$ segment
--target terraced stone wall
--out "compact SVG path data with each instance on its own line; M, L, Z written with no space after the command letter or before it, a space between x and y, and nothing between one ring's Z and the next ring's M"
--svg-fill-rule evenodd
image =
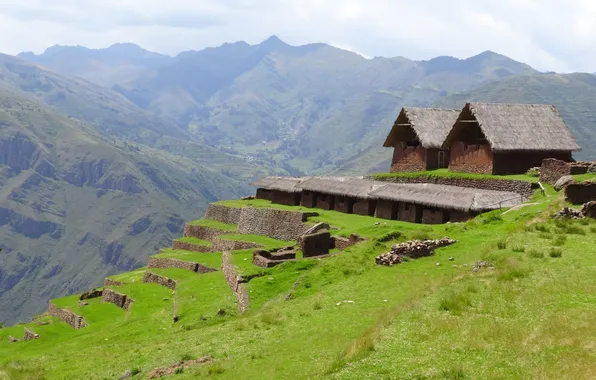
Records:
M183 269L199 273L206 273L216 271L216 269L210 268L198 263L194 262L189 262L171 258L151 258L148 263L147 268L159 268L163 269L170 268L176 268Z
M145 283L155 283L160 285L171 289L174 290L176 289L177 282L174 280L167 277L163 276L150 272L146 271L144 274L143 281Z
M240 219L241 208L237 208L219 205L213 204L209 204L204 218L217 221L228 224L238 224Z
M112 280L108 278L107 277L104 281L104 287L113 286L120 286L124 284L124 283L117 281Z
M290 241L297 240L309 227L302 222L306 219L302 212L279 210L265 208L243 207L237 231L242 234L251 234L267 236L276 239Z
M65 309L61 309L55 306L54 304L50 303L48 309L48 314L52 316L56 317L68 324L74 329L80 329L86 327L87 325L83 318L70 311Z
M130 307L134 301L134 300L128 297L127 295L119 293L110 289L104 289L102 297L102 303L112 303L121 308L128 311Z
M179 250L184 250L198 252L210 252L214 251L214 248L212 247L187 242L176 240L175 239L172 243L172 249Z
M241 279L238 275L231 261L231 253L228 251L224 251L222 259L222 270L228 284L234 293L236 297L238 304L240 312L242 313L246 311L250 308L248 293L244 284L241 283Z
M217 237L213 243L213 251L217 252L224 251L230 251L257 248L261 247L261 245L256 243L243 241L232 240L228 240Z
M204 240L213 241L217 236L225 234L229 234L232 232L228 231L220 230L215 228L202 226L193 225L188 223L185 225L184 236L187 237L192 237Z

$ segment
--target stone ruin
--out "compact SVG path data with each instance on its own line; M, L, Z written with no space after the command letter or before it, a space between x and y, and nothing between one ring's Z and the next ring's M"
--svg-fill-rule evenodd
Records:
M392 266L400 263L404 261L406 257L414 259L433 255L435 249L451 245L457 242L456 241L445 236L444 238L436 240L427 240L423 241L419 240L415 240L393 245L390 252L377 256L375 260L378 265Z
M112 303L121 308L128 311L130 307L134 301L134 300L128 297L127 295L116 292L110 289L105 289L102 296L102 303Z
M343 250L351 246L366 240L357 234L351 234L349 238L339 237L340 236L335 236L331 238L331 248L335 248L341 250Z
M24 335L23 340L26 341L30 340L39 339L40 335L27 328L25 328L24 331Z
M591 201L583 204L581 209L577 210L569 207L565 207L553 215L554 218L573 219L582 219L587 217L592 218L596 218L596 201Z
M253 252L253 256L252 261L253 264L263 268L270 268L283 263L289 261L295 260L296 256L296 247L286 247L279 249L270 251L258 249Z

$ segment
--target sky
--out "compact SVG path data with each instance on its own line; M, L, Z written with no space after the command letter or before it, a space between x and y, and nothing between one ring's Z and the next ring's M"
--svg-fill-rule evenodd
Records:
M0 0L0 52L13 55L23 51L42 52L51 45L80 45L92 48L103 48L119 42L131 42L153 51L171 55L187 50L196 50L242 40L255 45L273 34L292 45L322 42L359 53L365 57L383 56L388 57L403 56L417 61L443 55L465 58L490 50L529 64L538 70L564 72L596 72L596 0L586 0L418 0L167 0Z

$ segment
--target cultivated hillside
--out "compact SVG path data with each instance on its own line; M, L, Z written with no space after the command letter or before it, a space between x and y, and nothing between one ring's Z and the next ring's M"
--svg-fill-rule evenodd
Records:
M132 269L141 265L152 251L169 242L172 237L180 233L183 220L203 210L209 202L219 199L244 195L248 190L246 184L251 178L250 165L241 163L224 174L218 169L219 157L214 154L212 166L204 157L202 166L197 161L139 144L128 143L102 135L91 126L57 112L35 98L8 86L0 80L0 246L3 250L0 254L0 321L15 322L41 312L50 298L100 284L105 275ZM243 166L246 170L245 177L234 171Z
M321 210L308 221L330 223L333 236L348 236L355 232L367 240L342 250L333 249L329 258L295 260L266 270L251 264L251 250L200 252L169 250L155 253L151 267L111 277L102 297L79 301L78 295L52 300L53 314L73 312L84 319L86 326L77 331L55 316L44 315L29 324L0 329L0 374L13 378L151 378L155 368L169 369L176 379L207 378L246 379L254 378L333 379L388 378L457 379L497 378L518 379L541 378L594 379L595 294L595 220L552 220L551 215L563 205L562 196L547 186L546 195L536 194L531 205L516 210L491 212L466 223L426 226ZM260 236L237 234L241 226L207 219L190 223L186 234L209 234L211 242L188 237L180 240L202 251L222 241L256 243L269 248L292 244ZM392 244L413 239L441 238L446 235L458 241L453 246L437 249L434 256L408 260L392 267L375 265L375 256L388 251ZM228 262L245 282L250 309L241 315L233 290L225 282L238 278L219 269ZM249 200L219 202L230 210L219 213L217 219L232 218L234 209L249 206L258 210L276 209L295 212L302 209ZM38 339L9 344L9 337L22 339L26 327L39 335ZM165 260L179 268L163 268L154 260ZM169 278L168 282L153 283L155 275ZM257 226L275 225L276 220L266 220ZM153 273L147 284L145 272Z

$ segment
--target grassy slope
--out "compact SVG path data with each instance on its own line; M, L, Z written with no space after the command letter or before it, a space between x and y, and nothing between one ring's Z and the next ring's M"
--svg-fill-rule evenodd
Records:
M217 362L176 376L181 379L202 375L217 378L361 378L365 377L442 378L506 378L557 377L589 378L595 375L593 346L596 329L594 288L596 223L557 226L552 222L542 223L547 207L552 211L560 206L560 196L548 191L548 200L538 197L538 204L510 212L500 217L497 211L465 224L425 226L389 221L376 225L372 218L323 211L318 218L348 231L370 237L369 241L328 259L285 264L248 283L254 311L237 318L230 314L220 320L214 314L219 307L230 310L229 289L201 276L191 275L192 280L203 281L176 292L189 292L188 305L204 307L203 311L189 311L178 324L171 324L171 303L162 299L171 297L169 291L147 298L147 307L140 307L145 294L138 290L138 299L129 315L117 309L122 316L110 322L100 322L77 332L66 330L60 322L45 328L57 329L56 340L47 338L25 344L7 345L6 336L22 327L0 329L0 364L18 374L30 370L45 374L47 378L66 378L74 374L91 379L113 378L134 367L146 372L151 368L170 364L185 355L213 355ZM374 240L396 230L404 234L400 239L447 236L460 240L456 245L438 250L436 255L389 268L374 265L374 255L388 250L390 244ZM473 273L470 266L480 258L494 262L495 269ZM192 295L207 294L204 303L192 302ZM561 249L562 257L553 259L548 253ZM110 366L100 365L91 358L103 358ZM183 272L167 274L172 277L189 275ZM221 272L210 274L222 281Z

